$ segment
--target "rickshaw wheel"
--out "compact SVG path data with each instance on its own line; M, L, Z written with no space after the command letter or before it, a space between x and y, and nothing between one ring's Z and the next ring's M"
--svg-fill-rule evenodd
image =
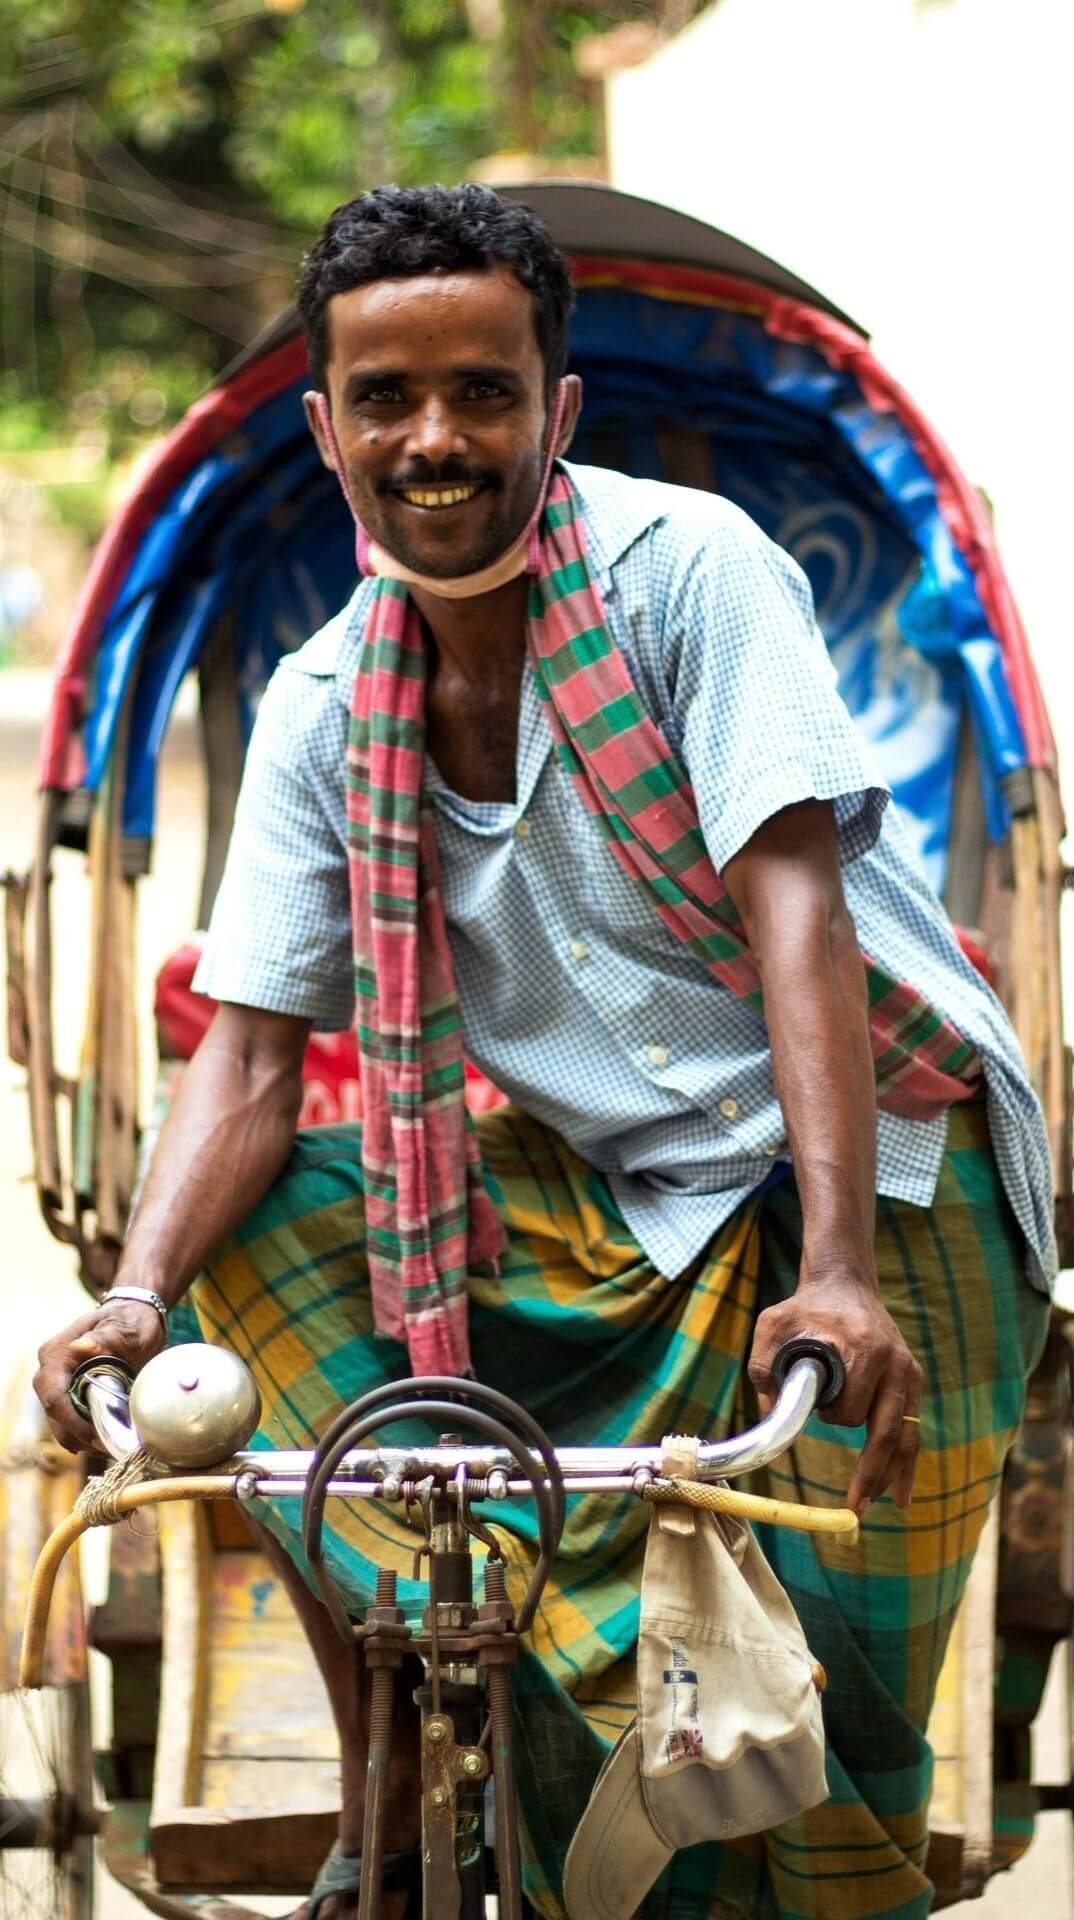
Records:
M93 1905L94 1834L96 1830L87 1684L83 1681L30 1693L16 1690L0 1695L0 1912L10 1920L91 1920Z

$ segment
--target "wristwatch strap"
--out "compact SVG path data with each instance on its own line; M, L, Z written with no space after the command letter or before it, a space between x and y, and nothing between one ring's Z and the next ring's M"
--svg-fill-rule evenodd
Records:
M111 1301L126 1300L151 1305L160 1317L164 1332L168 1331L167 1307L161 1296L153 1290L132 1285L123 1285L109 1289L102 1297L98 1304L102 1307Z

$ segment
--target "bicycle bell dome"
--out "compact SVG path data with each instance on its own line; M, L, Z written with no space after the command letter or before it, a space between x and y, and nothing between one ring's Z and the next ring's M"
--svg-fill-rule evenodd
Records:
M130 1395L130 1416L142 1444L171 1467L194 1470L219 1464L245 1445L258 1425L262 1399L247 1363L226 1348L191 1342L166 1349L150 1361L134 1380Z

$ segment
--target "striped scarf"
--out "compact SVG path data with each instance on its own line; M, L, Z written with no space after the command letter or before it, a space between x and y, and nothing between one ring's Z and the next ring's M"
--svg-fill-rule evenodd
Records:
M495 1263L503 1243L502 1227L483 1184L479 1151L465 1103L460 1013L444 919L433 817L424 788L425 652L420 620L405 585L381 578L373 595L352 700L347 759L347 820L364 1124L362 1147L370 1282L375 1325L380 1332L406 1341L414 1375L468 1372L466 1275ZM606 626L600 595L587 567L582 519L568 477L557 469L548 494L526 620L529 659L558 753L600 835L668 929L722 985L763 1012L760 977L736 909L707 855L688 778L642 705L624 658ZM982 1069L974 1050L919 992L864 955L878 1103L885 1112L926 1120L968 1096Z

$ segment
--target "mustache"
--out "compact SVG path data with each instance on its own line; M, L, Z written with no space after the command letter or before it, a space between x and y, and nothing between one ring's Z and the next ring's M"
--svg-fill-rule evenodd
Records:
M493 470L469 469L459 462L449 460L437 466L427 462L394 476L377 481L377 493L388 496L407 490L436 486L482 487L488 490L502 490L502 477Z

